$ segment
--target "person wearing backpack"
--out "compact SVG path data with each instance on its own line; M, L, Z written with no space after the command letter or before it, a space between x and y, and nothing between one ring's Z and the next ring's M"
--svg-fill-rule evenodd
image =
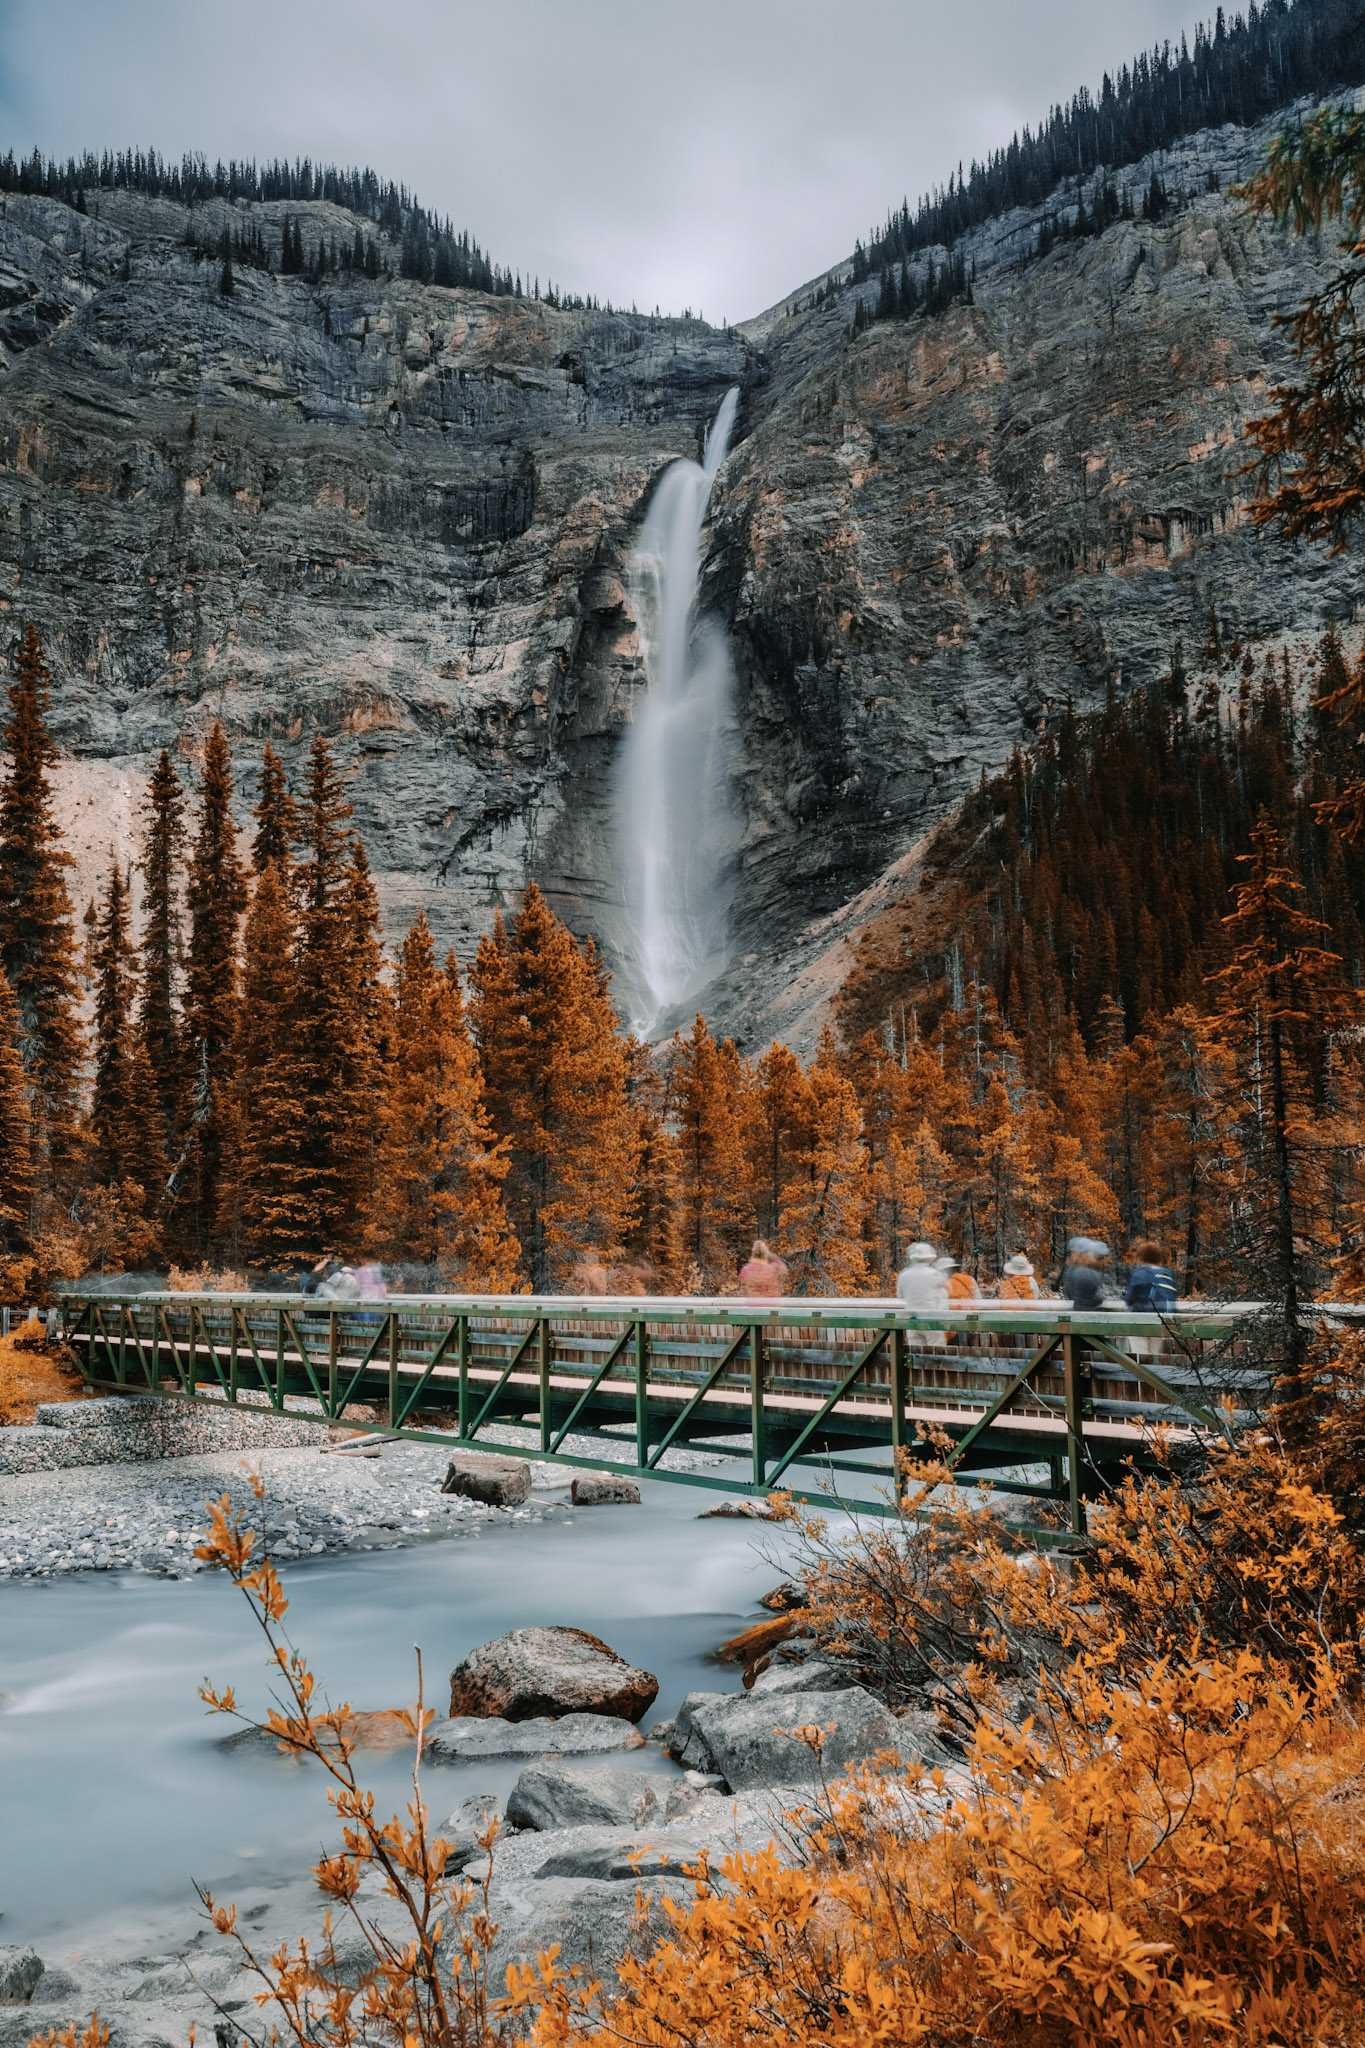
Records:
M1162 1248L1152 1240L1139 1240L1132 1245L1128 1254L1130 1272L1124 1304L1132 1310L1167 1315L1175 1309L1177 1290L1173 1272L1163 1261ZM1141 1336L1130 1339L1135 1357L1155 1358L1159 1354L1162 1338Z

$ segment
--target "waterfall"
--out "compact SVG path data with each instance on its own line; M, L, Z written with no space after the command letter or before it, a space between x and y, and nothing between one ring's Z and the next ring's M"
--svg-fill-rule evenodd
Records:
M724 458L739 399L738 388L724 398L706 438L701 463L683 459L670 465L657 486L631 566L631 584L647 679L620 756L616 794L617 843L625 910L621 977L634 996L634 1027L643 1037L714 978L725 962L733 837L721 735L729 713L731 674L724 634L716 623L695 618L702 530L715 477Z

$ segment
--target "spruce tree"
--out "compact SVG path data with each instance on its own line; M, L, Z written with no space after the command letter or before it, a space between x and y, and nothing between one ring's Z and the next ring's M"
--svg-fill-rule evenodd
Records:
M176 1115L183 1088L182 1042L177 1002L180 945L179 878L183 844L184 797L167 749L162 749L143 801L144 847L141 865L145 886L143 909L141 1034L159 1106L163 1147L173 1142Z
M493 934L482 941L470 975L472 1014L495 1129L508 1142L510 1165L505 1200L535 1291L551 1290L584 1255L612 1259L634 1219L636 1158L625 1086L625 1052L593 949L579 947L532 882L509 929L498 919Z
M1323 1096L1330 1034L1354 1022L1360 1002L1342 981L1339 956L1322 946L1327 927L1303 908L1303 886L1285 851L1282 834L1263 810L1251 834L1251 852L1238 858L1244 877L1235 887L1235 908L1225 921L1234 949L1231 962L1216 979L1225 1025L1240 1054L1243 1073L1256 1079L1248 1104L1245 1149L1253 1165L1253 1185L1263 1200L1260 1238L1252 1248L1283 1310L1285 1365L1283 1392L1290 1419L1307 1396L1308 1329L1302 1309L1309 1298L1299 1239L1315 1235L1309 1190L1314 1114Z
M678 1140L680 1228L685 1254L713 1289L731 1280L741 1260L752 1205L746 1199L748 1176L737 1093L741 1078L730 1044L717 1044L699 1013L687 1039L675 1033L669 1057L667 1115Z
M345 822L352 813L324 735L314 736L300 811L300 841L303 857L297 874L300 901L298 1071L306 1133L298 1173L304 1214L313 1251L348 1255L358 1248L360 1219L355 1215L355 1104L347 1084L348 1051L355 1039L347 979L352 940L342 900L350 841Z
M246 897L245 877L238 857L232 809L233 785L229 748L217 721L208 738L200 786L198 823L189 865L187 899L190 925L185 996L186 1089L180 1121L180 1151L173 1177L178 1229L188 1247L202 1259L211 1251L221 1203L225 1162L232 1147L233 1041L238 1015L238 935Z
M289 894L276 867L269 863L257 878L244 934L235 1131L237 1172L225 1192L222 1228L236 1228L250 1259L278 1265L316 1255L313 1223L303 1185L303 1164L309 1140L300 1061L299 987L295 955L297 932Z
M285 765L268 741L264 747L258 784L258 799L252 813L257 822L251 857L253 871L259 875L269 866L274 865L282 884L287 880L299 831L298 813L289 789Z
M482 1076L465 1015L457 965L453 953L441 972L423 912L405 937L399 960L393 1013L390 1079L385 1089L370 1246L384 1258L434 1266L442 1284L460 1291L508 1292L516 1286L519 1249L510 1231L501 1195L507 1173L506 1146L497 1140L484 1100Z
M30 1079L35 1180L41 1198L67 1199L74 1186L79 1160L78 1085L85 1040L77 1015L78 979L72 908L64 877L72 858L61 848L48 775L58 755L46 728L50 679L35 626L30 621L15 663L14 679L9 686L10 715L5 734L9 765L0 789L0 966L14 993L19 1015L25 1066Z
M0 974L0 1286L5 1286L10 1262L29 1251L33 1184L28 1082L25 1075L20 1043L20 1023L17 1005L7 979ZM13 1291L21 1292L26 1272Z
M133 1014L136 986L133 949L130 941L128 896L119 862L115 857L111 862L103 904L97 916L94 953L94 1078L90 1121L94 1147L92 1166L96 1178L107 1184L123 1180L133 1121L133 1081L131 1051L134 1037Z

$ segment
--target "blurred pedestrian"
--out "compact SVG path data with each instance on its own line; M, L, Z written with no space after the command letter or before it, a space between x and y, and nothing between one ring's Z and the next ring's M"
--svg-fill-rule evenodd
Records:
M1012 1256L1004 1265L998 1291L998 1298L1002 1301L1031 1301L1040 1299L1042 1292L1032 1264L1024 1254L1019 1253Z
M1070 1301L1073 1308L1083 1312L1097 1311L1105 1306L1105 1288L1102 1276L1109 1257L1109 1247L1105 1241L1076 1235L1069 1241L1067 1263L1061 1278L1061 1293Z
M788 1270L782 1259L774 1254L763 1239L754 1239L749 1258L739 1273L740 1292L748 1299L779 1299L785 1293Z
M918 1314L935 1314L948 1308L948 1291L945 1277L937 1267L934 1247L926 1241L916 1241L906 1251L906 1262L897 1279L897 1296L908 1308ZM946 1332L942 1330L915 1331L913 1342L920 1347L946 1346Z
M1174 1271L1164 1262L1161 1245L1150 1239L1136 1241L1127 1252L1130 1271L1124 1305L1134 1310L1165 1315L1174 1310L1178 1298ZM1138 1359L1153 1359L1160 1355L1163 1337L1155 1335L1134 1335L1129 1341L1134 1357Z
M958 1262L948 1255L936 1261L936 1267L944 1277L950 1307L960 1307L981 1299L980 1290L973 1276L964 1270Z

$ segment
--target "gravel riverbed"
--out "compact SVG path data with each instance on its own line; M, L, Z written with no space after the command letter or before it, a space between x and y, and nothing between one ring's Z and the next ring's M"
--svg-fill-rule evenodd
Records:
M518 1509L489 1507L438 1491L450 1458L440 1446L386 1441L376 1451L294 1448L223 1452L137 1464L89 1466L16 1475L0 1480L0 1579L35 1579L76 1571L142 1571L161 1577L187 1577L204 1569L192 1554L206 1520L205 1501L224 1492L247 1508L250 1525L260 1526L261 1509L252 1497L248 1474L258 1470L266 1484L265 1528L272 1555L283 1562L340 1552L392 1548L447 1538L473 1538L489 1523L562 1519L574 1514L566 1499L573 1472L563 1467L536 1466L531 1500Z

